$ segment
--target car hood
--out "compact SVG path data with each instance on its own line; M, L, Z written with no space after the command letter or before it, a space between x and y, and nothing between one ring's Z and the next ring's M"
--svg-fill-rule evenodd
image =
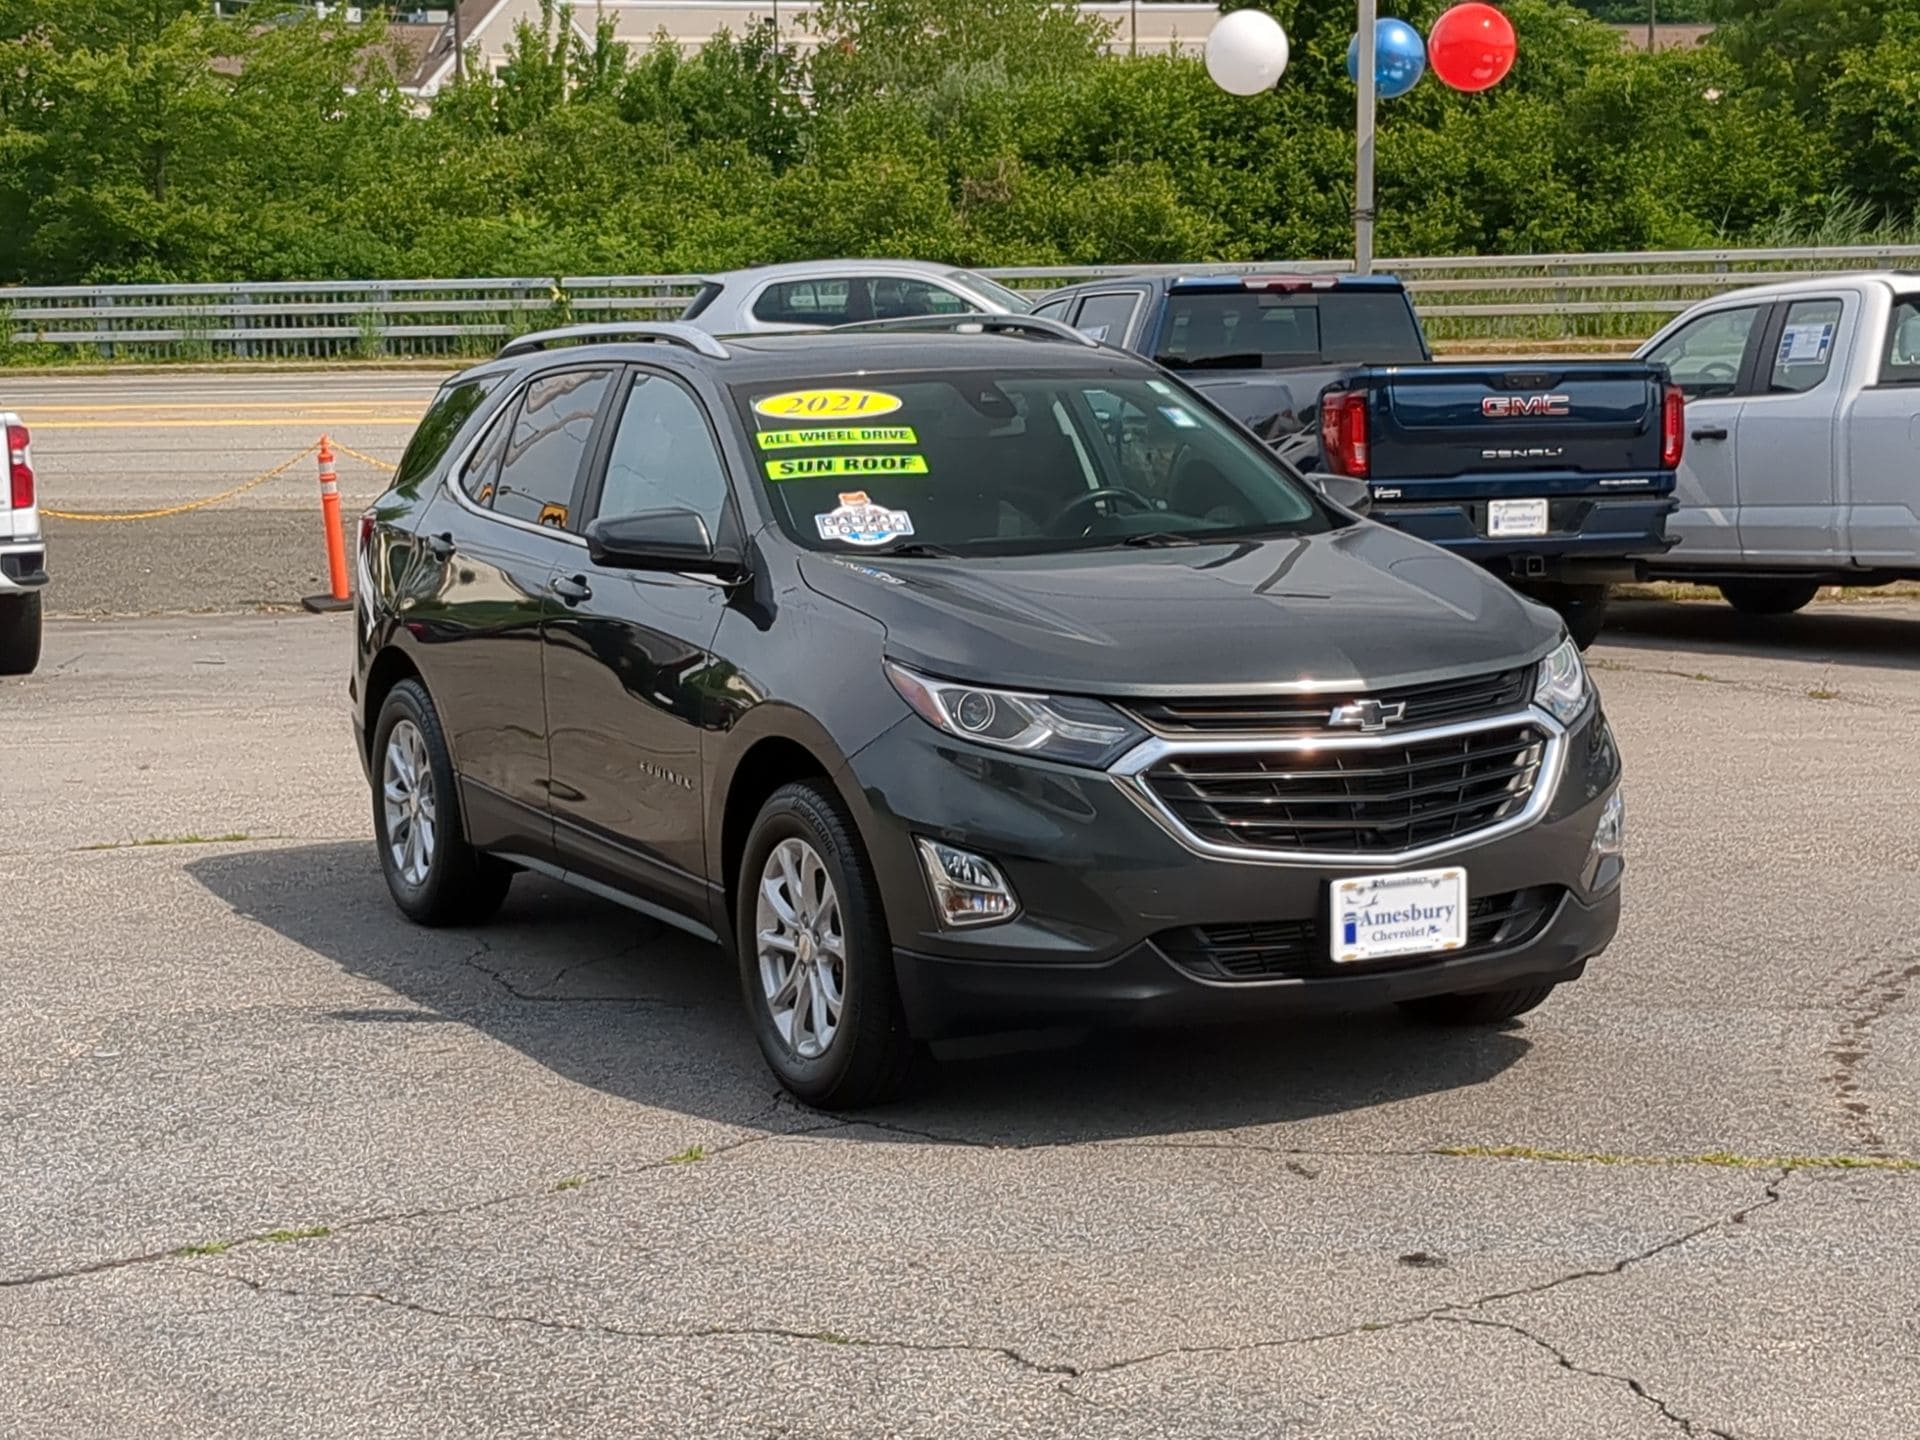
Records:
M953 560L805 553L799 567L809 588L876 619L886 628L889 657L940 677L1046 691L1113 696L1254 693L1307 684L1375 688L1516 666L1546 654L1563 635L1560 620L1464 560L1370 522L1323 534L1150 550L1107 550L1048 556Z

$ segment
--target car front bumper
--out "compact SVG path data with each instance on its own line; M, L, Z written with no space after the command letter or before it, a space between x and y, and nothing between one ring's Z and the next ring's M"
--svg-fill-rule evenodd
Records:
M1564 735L1551 793L1524 827L1397 863L1377 857L1280 863L1198 854L1109 775L984 750L951 740L913 717L853 757L850 778L865 802L863 824L895 948L896 972L912 1029L925 1038L1046 1023L1182 1023L1328 1008L1363 1008L1428 995L1570 980L1609 944L1619 921L1621 861L1593 855L1594 832L1621 775L1617 746L1597 702ZM1467 870L1469 899L1513 906L1513 920L1481 927L1461 953L1334 965L1328 953L1329 884L1335 878L1459 865ZM959 931L940 926L913 842L917 836L940 840L993 861L1018 894L1021 912L1009 922Z

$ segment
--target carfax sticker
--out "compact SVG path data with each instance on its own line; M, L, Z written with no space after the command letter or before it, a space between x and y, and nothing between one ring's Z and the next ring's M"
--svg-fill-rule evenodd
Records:
M821 539L861 546L877 546L914 533L909 513L873 504L865 491L843 492L838 496L840 503L833 511L814 516Z
M769 479L776 481L823 477L879 475L924 475L928 473L927 459L916 454L809 456L767 460L765 466Z
M860 389L811 389L788 392L762 397L753 402L753 409L761 415L807 421L875 417L891 413L901 408L902 402L898 396L885 392Z
M902 426L863 426L859 427L833 427L799 430L795 429L773 430L757 433L756 442L761 449L813 448L833 446L913 445L918 442L914 428Z

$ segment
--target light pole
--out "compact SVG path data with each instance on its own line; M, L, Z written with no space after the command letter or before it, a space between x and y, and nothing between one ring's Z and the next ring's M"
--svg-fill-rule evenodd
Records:
M1354 273L1361 275L1372 273L1375 216L1374 175L1375 169L1377 0L1359 0L1357 31L1358 46L1355 193L1353 218L1355 230Z

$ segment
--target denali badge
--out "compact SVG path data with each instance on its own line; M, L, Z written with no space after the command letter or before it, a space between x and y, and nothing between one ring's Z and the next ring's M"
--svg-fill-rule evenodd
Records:
M1405 702L1381 702L1371 698L1336 706L1329 717L1329 725L1336 727L1356 727L1365 732L1383 731L1389 724L1404 719L1406 710Z
M1570 412L1570 395L1549 393L1522 397L1489 396L1482 399L1481 407L1482 417L1495 419L1539 416L1567 416Z

